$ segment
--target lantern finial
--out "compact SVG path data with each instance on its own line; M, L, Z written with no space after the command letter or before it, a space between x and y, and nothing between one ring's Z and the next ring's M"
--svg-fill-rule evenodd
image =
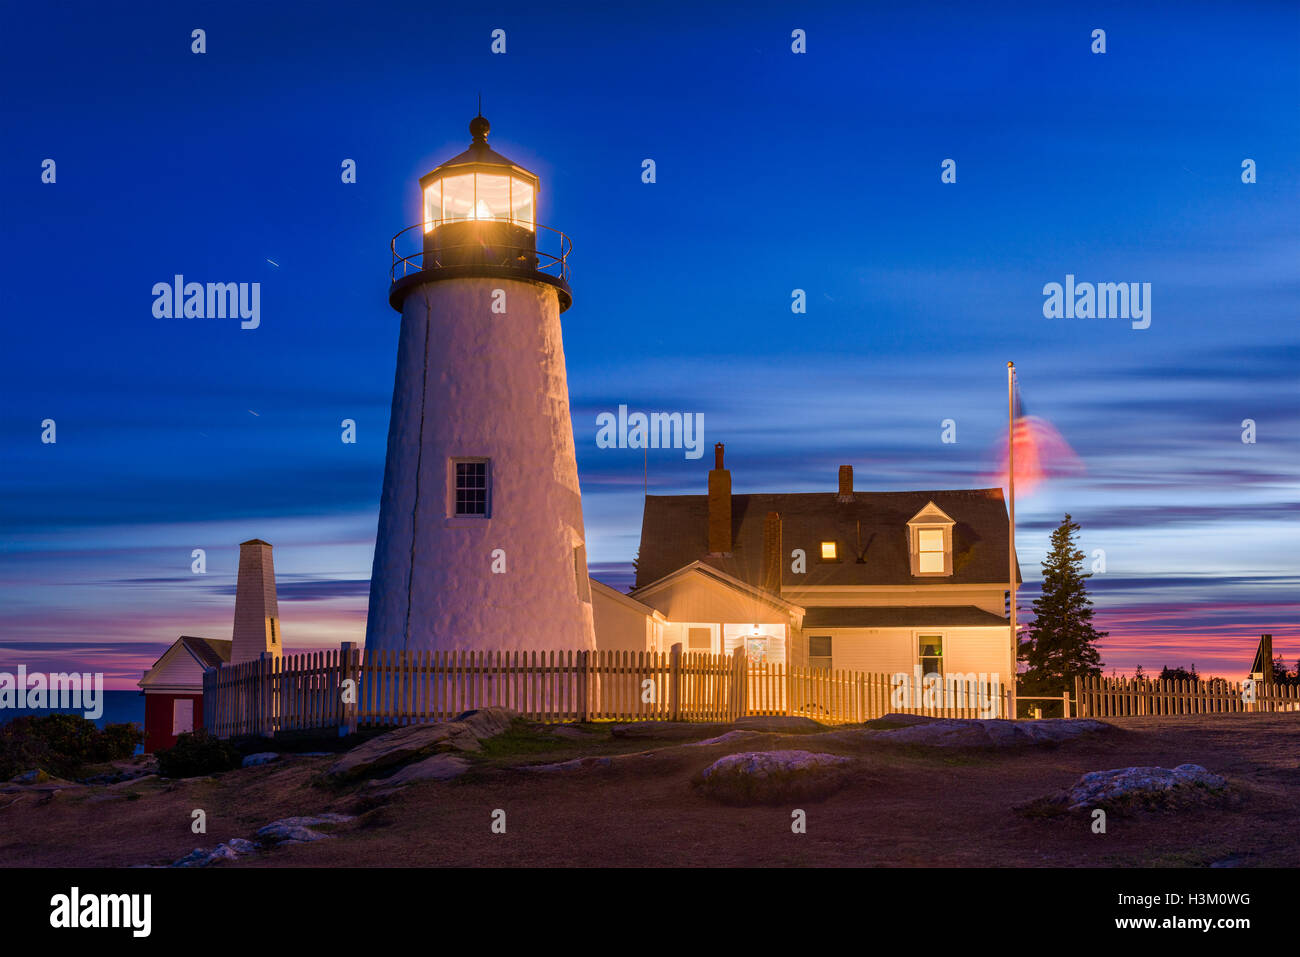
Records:
M490 130L490 122L484 117L480 114L471 120L469 127L474 143L486 144L488 134Z

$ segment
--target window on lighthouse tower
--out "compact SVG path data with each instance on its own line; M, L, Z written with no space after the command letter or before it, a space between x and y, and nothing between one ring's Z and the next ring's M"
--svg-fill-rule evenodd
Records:
M487 517L489 513L490 493L490 464L488 459L459 459L453 461L454 498L453 503L453 515Z

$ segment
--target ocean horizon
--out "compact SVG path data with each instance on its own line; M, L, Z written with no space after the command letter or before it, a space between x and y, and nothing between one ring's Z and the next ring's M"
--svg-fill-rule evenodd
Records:
M97 727L103 729L107 724L134 723L144 726L144 697L140 691L116 690L104 690L103 695L103 707L101 716L93 720ZM26 708L0 707L0 726L21 716L61 713L84 715L83 709L68 707Z

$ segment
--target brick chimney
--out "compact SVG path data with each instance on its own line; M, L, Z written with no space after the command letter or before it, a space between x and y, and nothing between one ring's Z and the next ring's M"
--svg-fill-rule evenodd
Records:
M763 528L762 587L778 596L781 591L782 553L782 522L779 512L769 511L766 515Z
M851 465L841 465L839 468L839 489L837 497L837 501L842 502L851 502L854 500L853 469Z
M271 544L255 539L241 543L235 606L231 663L236 664L258 659L262 653L269 652L278 658L283 654Z
M732 530L731 479L729 470L724 468L724 445L718 442L715 446L715 468L708 473L708 541L709 553L715 555L729 554L732 550Z

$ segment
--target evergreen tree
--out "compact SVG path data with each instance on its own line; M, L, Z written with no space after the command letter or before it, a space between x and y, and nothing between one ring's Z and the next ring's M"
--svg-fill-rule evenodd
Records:
M1279 653L1272 662L1272 681L1278 685L1288 685L1300 683L1300 661L1297 661L1297 669L1295 673L1288 672L1281 654Z
M1042 563L1043 580L1040 595L1033 603L1033 620L1026 628L1018 656L1028 665L1019 682L1026 696L1050 696L1073 690L1074 678L1100 675L1102 662L1095 643L1109 633L1097 631L1093 624L1094 609L1086 590L1086 580L1092 575L1083 571L1084 554L1076 545L1074 538L1080 527L1067 515L1051 537L1051 550Z

